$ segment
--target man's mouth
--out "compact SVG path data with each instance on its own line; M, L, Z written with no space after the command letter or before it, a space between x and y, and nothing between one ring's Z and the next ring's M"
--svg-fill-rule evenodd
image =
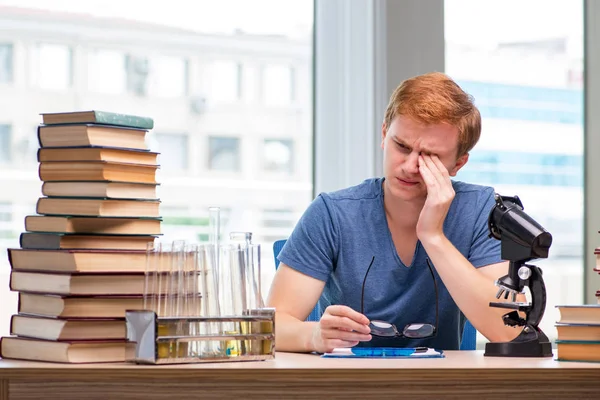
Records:
M398 181L402 184L408 186L413 186L418 184L419 183L418 181L406 180L401 178L397 178Z

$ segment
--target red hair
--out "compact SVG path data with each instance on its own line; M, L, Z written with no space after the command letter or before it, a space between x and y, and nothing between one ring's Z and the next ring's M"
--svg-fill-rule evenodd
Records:
M433 72L411 78L404 81L396 88L391 97L385 115L384 123L387 130L396 116L401 115L406 116L426 124L433 124L446 123L456 127L459 133L457 157L467 154L479 140L481 131L481 117L479 111L474 104L472 96L463 91L452 79L443 73Z

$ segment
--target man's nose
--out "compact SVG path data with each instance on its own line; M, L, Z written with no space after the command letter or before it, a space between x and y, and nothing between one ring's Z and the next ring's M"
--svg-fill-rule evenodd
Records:
M418 174L419 172L419 168L418 161L419 153L417 152L411 152L406 161L406 171L409 173L414 174Z

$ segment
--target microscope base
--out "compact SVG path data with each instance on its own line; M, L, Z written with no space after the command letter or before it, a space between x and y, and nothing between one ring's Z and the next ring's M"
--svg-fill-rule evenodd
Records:
M486 343L484 356L505 357L553 357L552 346L550 342L541 342L537 340L532 340L534 341L522 342Z

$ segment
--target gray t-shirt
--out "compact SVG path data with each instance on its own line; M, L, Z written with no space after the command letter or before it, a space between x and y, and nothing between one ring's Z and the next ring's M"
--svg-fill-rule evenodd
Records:
M382 178L366 179L362 184L334 192L320 194L306 210L278 256L279 261L302 273L326 282L319 304L320 311L331 305L345 305L360 312L362 283L371 259L375 257L365 285L364 298L364 313L370 320L382 320L394 323L400 330L409 323L435 323L435 292L432 278L426 263L427 254L421 243L417 242L414 258L409 268L402 263L395 249L384 211ZM493 188L453 181L455 195L444 224L444 234L476 268L500 262L500 241L490 238L487 223L489 214L495 202ZM428 339L374 338L369 342L361 342L359 346L405 347L426 346L449 350L459 349L465 319L433 266L439 294L439 319L437 335Z

